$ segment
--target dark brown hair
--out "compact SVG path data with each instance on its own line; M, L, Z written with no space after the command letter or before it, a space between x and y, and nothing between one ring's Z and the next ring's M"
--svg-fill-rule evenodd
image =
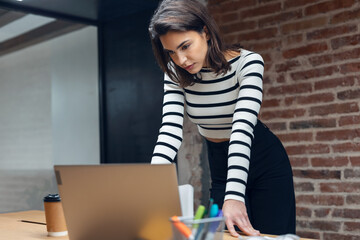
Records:
M206 57L206 64L217 74L224 74L232 68L226 59L224 53L228 50L232 50L239 51L240 45L225 46L225 45L220 35L219 30L213 18L208 12L206 7L201 3L196 0L164 0L159 5L150 22L149 30L153 51L160 68L174 81L178 82L183 87L194 84L198 79L196 74L192 74L175 64L170 57L164 50L159 37L170 31L195 31L201 34L204 30L204 26L207 29L209 38L208 43L208 51Z

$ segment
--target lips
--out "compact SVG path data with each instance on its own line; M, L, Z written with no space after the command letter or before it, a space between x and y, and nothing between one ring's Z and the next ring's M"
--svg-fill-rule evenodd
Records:
M192 69L194 65L195 64L192 64L187 66L184 68L188 71Z

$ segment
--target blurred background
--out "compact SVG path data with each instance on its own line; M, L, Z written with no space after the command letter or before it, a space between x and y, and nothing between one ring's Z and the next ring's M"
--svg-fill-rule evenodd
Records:
M22 0L0 0L0 213L42 208L42 196L57 191L53 170L53 164L96 164L138 162L150 162L160 125L163 88L163 74L158 67L153 56L147 30L150 18L158 3L156 0ZM360 64L360 0L202 0L214 17L228 43L240 43L247 49L261 54L265 61L264 86L264 99L259 117L282 141L288 153L293 169L297 209L297 233L303 237L321 239L354 240L360 237ZM209 177L205 144L196 127L184 117L184 140L177 157L180 184L189 183L195 187L195 204L206 203L208 198Z

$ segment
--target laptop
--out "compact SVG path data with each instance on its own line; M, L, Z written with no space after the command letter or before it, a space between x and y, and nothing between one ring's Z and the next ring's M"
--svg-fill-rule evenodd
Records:
M171 224L169 218L175 215L181 216L181 209L175 164L166 164L154 165L142 163L140 164L119 164L54 166L59 193L61 197L70 240L120 240L170 240L172 236Z

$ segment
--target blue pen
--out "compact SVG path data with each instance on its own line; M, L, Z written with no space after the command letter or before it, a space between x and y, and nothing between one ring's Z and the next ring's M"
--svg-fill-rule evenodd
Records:
M211 223L210 224L209 231L206 236L205 240L213 240L214 238L215 233L218 227L221 222L216 221ZM218 212L216 216L217 217L223 217L223 214L222 210L218 210Z
M208 215L211 219L212 218L216 217L219 211L219 208L217 204L212 204L209 210ZM203 230L201 239L204 240L207 235L208 235L209 227L213 223L204 223L204 228Z
M195 236L195 240L197 240L201 237L203 233L204 223L201 223L197 231Z
M213 204L211 207L209 216L210 218L215 217L218 215L219 209L218 205L217 204Z

